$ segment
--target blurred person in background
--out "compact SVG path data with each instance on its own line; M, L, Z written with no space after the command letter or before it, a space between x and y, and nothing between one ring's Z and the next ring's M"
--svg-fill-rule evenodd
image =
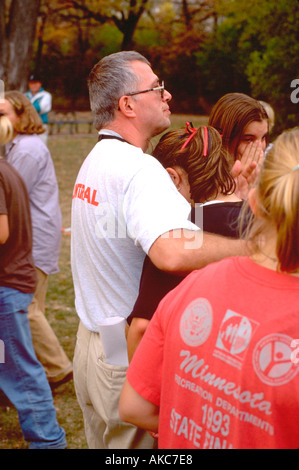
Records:
M37 74L33 74L29 76L28 86L29 90L25 94L30 101L33 105L38 113L42 121L45 132L39 135L43 141L47 146L48 134L48 115L52 108L52 95L47 91L43 87L41 78Z
M28 319L28 308L35 292L37 280L35 267L32 255L32 229L29 198L26 186L22 178L16 169L4 159L0 157L0 338L4 345L4 357L0 357L0 389L16 408L18 413L19 421L23 434L31 449L65 449L67 445L64 430L58 425L51 390L43 366L38 360L34 351L30 327ZM9 142L13 135L13 128L10 121L7 117L0 114L0 143Z
M13 133L12 138L5 148L5 158L20 174L25 182L29 196L33 231L33 255L38 281L34 297L29 307L29 318L35 351L39 360L43 365L52 389L72 378L72 365L59 342L45 315L45 303L47 288L48 276L57 272L59 259L62 223L62 218L59 203L59 190L52 158L48 149L38 136L44 132L42 123L34 107L26 97L18 91L7 91L4 101L0 103L0 112L9 119L13 127Z

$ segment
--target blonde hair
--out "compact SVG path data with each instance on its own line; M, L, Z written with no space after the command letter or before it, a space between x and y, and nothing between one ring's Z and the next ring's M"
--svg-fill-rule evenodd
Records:
M10 121L6 116L2 115L0 115L0 144L5 144L12 140L13 134L13 127Z
M204 202L215 199L219 193L226 194L230 194L234 192L235 188L235 182L231 174L232 161L223 147L221 137L217 130L209 126L201 126L195 130L192 136L188 131L188 127L170 131L163 135L154 150L153 155L165 168L178 166L184 169L188 176L188 180L190 187L190 193L192 200L196 203ZM204 157L205 138L205 127L207 131L207 155Z
M269 131L270 133L273 128L275 123L275 114L274 110L270 104L266 102L262 101L259 101L259 102L264 108L268 116L269 122Z
M278 269L283 272L293 272L298 271L299 265L299 127L283 132L275 141L273 145L267 154L259 178L257 186L257 214L251 224L249 236L256 251L259 251L259 241L261 236L268 230L274 228L277 236L276 243L276 254L278 261Z
M33 105L31 103L29 99L22 93L18 91L14 90L5 93L5 98L12 106L15 113L19 119L17 123L14 127L15 131L19 134L41 134L45 132L42 121Z

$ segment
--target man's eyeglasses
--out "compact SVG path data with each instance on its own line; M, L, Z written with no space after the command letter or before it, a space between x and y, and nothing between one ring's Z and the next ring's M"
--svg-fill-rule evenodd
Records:
M146 93L152 91L160 91L162 101L164 97L164 90L165 92L164 85L164 81L162 81L161 85L160 85L156 87L150 88L145 90L134 92L126 93L127 96L131 96L139 94Z

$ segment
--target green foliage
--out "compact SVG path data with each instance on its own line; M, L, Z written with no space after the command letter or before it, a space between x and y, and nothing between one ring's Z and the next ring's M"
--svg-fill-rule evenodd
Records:
M134 42L138 45L138 49L150 48L152 44L157 44L161 43L160 36L158 31L151 28L143 28L136 31L135 36Z
M89 43L91 47L95 54L101 55L106 55L115 52L119 51L122 38L122 36L115 26L108 23L106 23L100 27L98 27L91 32Z
M229 21L221 23L214 35L209 37L208 40L204 42L200 51L196 53L197 64L200 69L200 73L202 84L206 99L211 103L216 101L223 95L227 93L237 91L246 93L250 92L249 84L247 78L244 74L244 65L246 54L243 55L238 46L240 32L239 28L233 27Z
M276 112L276 132L280 132L283 128L292 126L296 124L296 113L298 119L298 106L290 101L291 90L290 85L292 80L298 76L298 68L299 46L298 40L299 20L298 0L268 0L264 2L257 0L231 0L227 2L221 2L218 7L220 13L227 15L222 24L218 28L214 44L210 40L208 52L203 58L212 57L214 52L223 58L227 58L228 63L227 68L232 70L233 82L237 74L237 67L240 72L239 77L246 80L249 86L249 93L256 98L270 102ZM234 91L244 91L240 83L234 81L234 88L238 83L239 87ZM228 74L224 73L224 83L227 87ZM228 86L226 90L231 91Z
M145 0L133 2L117 0L108 3L103 0L51 0L47 2L43 0L41 14L43 29L39 26L36 46L43 44L41 70L46 78L46 84L55 97L54 103L70 108L88 109L89 104L86 81L90 69L101 57L128 47L137 50L149 58L155 71L166 84L173 97L171 106L173 111L179 113L208 113L213 103L223 94L236 91L246 93L270 103L276 111L277 131L295 124L299 106L291 101L291 83L298 75L299 43L298 39L299 23L298 0L200 0L196 2Z

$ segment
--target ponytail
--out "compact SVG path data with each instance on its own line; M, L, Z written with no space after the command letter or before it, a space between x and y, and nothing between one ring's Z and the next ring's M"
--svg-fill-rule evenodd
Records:
M295 128L291 130L283 132L276 140L267 154L259 179L257 190L258 208L258 216L253 223L250 232L250 238L258 247L258 238L269 229L274 228L277 236L276 243L276 256L278 260L278 266L280 271L289 273L298 271L299 267L299 128Z

